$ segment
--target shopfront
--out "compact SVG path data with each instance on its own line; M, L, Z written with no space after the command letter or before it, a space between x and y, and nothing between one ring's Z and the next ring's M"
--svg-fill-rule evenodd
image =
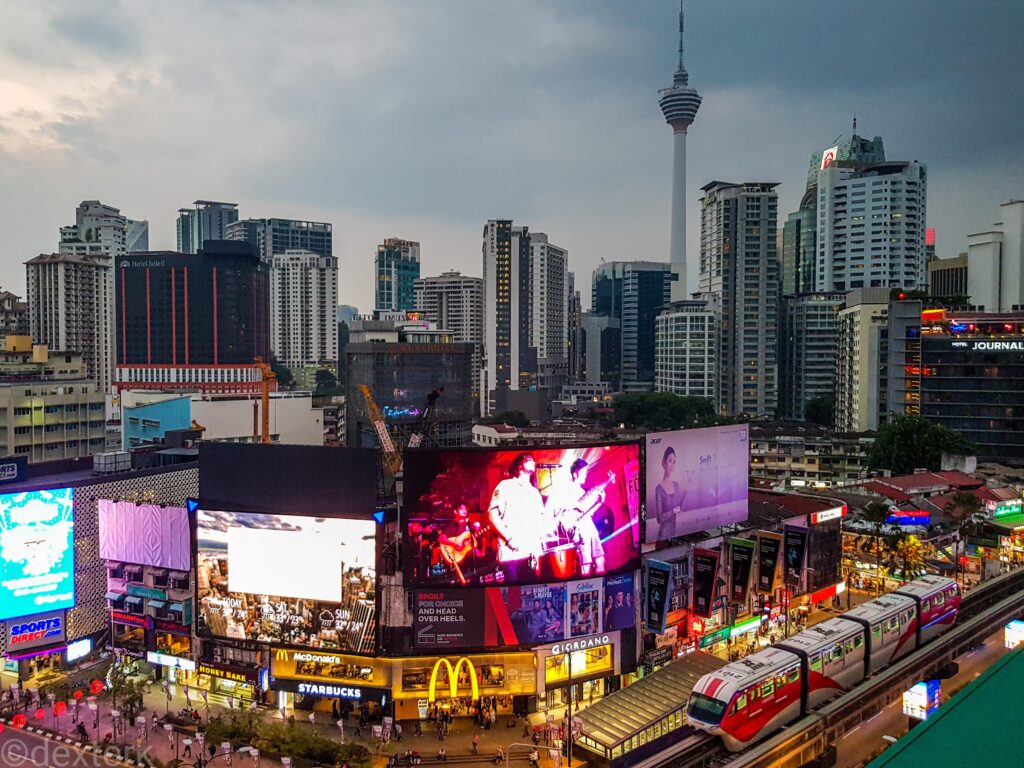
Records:
M157 678L164 678L171 684L187 682L190 675L196 672L196 664L192 659L184 657L171 655L155 651L148 651L145 658L146 662L157 671Z
M30 683L35 687L53 682L63 673L63 652L66 647L66 611L60 610L7 621L5 627L7 654L2 672L13 682Z
M535 655L531 653L512 652L493 654L476 654L447 657L423 657L391 659L396 716L400 719L427 718L435 716L438 711L449 713L454 717L473 716L477 708L494 709L498 715L510 715L516 712L524 713L530 709L530 700L536 693Z
M111 626L111 645L114 651L120 650L125 651L134 656L144 656L147 650L146 635L147 630L151 630L153 626L153 617L138 615L122 610L110 610Z
M572 701L589 704L618 689L621 670L621 632L615 631L557 643L537 648L537 685L540 709L551 712L567 707L571 693Z
M201 661L196 664L195 676L190 684L210 693L233 698L240 703L247 704L259 699L261 671L254 667Z
M388 661L372 657L324 652L316 649L300 649L271 647L270 688L277 693L277 705L279 709L297 709L331 711L336 708L345 714L360 706L371 716L384 713L391 700L391 670Z

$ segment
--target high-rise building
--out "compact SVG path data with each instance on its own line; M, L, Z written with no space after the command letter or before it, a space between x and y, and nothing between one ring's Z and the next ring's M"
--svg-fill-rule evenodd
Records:
M686 255L686 141L688 129L694 120L701 103L701 97L694 88L689 87L689 77L683 63L684 41L684 13L680 2L678 62L671 87L660 91L659 103L666 121L673 129L673 176L670 255L669 259L676 280L671 289L673 301L686 299L686 285L687 260Z
M386 238L382 244L378 245L375 257L375 309L397 311L414 309L414 283L420 276L420 246L418 242L394 238Z
M582 313L580 334L581 342L581 379L590 384L608 383L613 390L618 390L621 382L621 324L619 318L591 313Z
M193 203L193 208L179 208L177 223L177 252L194 254L199 251L207 240L227 240L227 227L239 220L238 205L234 203L203 200L198 200ZM148 238L146 248L137 250L148 250Z
M270 284L268 264L260 259L251 244L208 240L196 255L173 252L149 252L118 257L116 269L117 318L117 389L189 389L218 394L260 392L261 372L254 364L255 356L270 361Z
M567 314L567 339L568 377L570 382L580 380L583 369L582 324L582 315L581 296L575 285L575 277L573 272L568 272L566 290Z
M917 161L861 164L847 161L834 161L818 173L818 189L817 256L815 270L815 291L846 291L863 287L890 287L910 290L926 288L925 252L926 168Z
M615 386L625 391L648 391L654 389L655 369L655 321L661 310L670 303L674 272L671 264L661 262L633 261L603 263L594 270L592 280L592 314L616 318L620 323L621 344L620 377Z
M815 151L809 161L806 189L798 210L790 214L784 227L783 244L781 255L782 269L782 295L791 295L827 290L818 283L815 268L817 257L817 234L818 174L837 160L861 164L885 162L884 146L881 137L866 139L857 135L855 121L852 135L838 137L831 147Z
M536 351L538 363L538 387L551 390L559 389L568 381L568 309L566 292L568 255L567 250L550 243L547 234L534 232L530 236L530 324L529 343Z
M260 257L269 264L275 254L282 253L290 249L303 249L327 257L333 256L333 236L331 223L274 218L237 220L226 227L225 240L243 241L255 244Z
M928 261L927 266L929 293L932 296L952 297L957 296L969 296L968 283L968 253L962 253L954 258L936 258Z
M484 384L480 399L482 412L489 413L494 390L501 389L515 391L532 387L537 373L537 353L530 343L530 235L528 227L514 225L512 220L491 220L484 226L482 248L484 289Z
M718 315L718 395L716 406L726 414L775 415L778 396L777 346L780 276L778 256L776 183L750 182L739 184L714 181L702 187L701 219L700 294L714 302Z
M1024 200L1012 200L1000 206L1001 221L995 224L992 230L968 235L968 245L967 292L973 305L990 312L1013 311L1024 309Z
M99 200L82 201L76 210L76 224L60 228L59 253L83 256L100 254L115 257L128 252L127 237L129 221L117 208L102 204Z
M149 251L149 224L147 220L140 220L126 219L126 252Z
M8 291L0 290L0 336L5 337L9 335L24 336L30 336L29 315L28 304L22 301L20 297Z
M835 427L838 432L847 433L877 429L885 414L883 400L880 396L886 359L889 300L889 290L884 288L854 289L847 294L845 304L838 314L838 345L836 357L835 396Z
M838 340L839 311L844 307L845 293L804 293L799 295L782 297L779 348L779 414L783 419L804 420L808 402L817 398L834 398Z
M113 257L104 251L84 255L73 252L42 254L26 262L27 294L30 334L34 342L46 345L52 349L81 353L85 362L87 378L95 382L100 392L107 393L112 383L114 333ZM118 230L116 226L100 226L100 244ZM85 227L81 231L83 243L94 244L96 233L90 236Z
M271 270L271 349L278 360L292 370L328 365L333 368L338 361L337 302L337 263L335 259L300 249L288 249L282 254L274 254Z
M417 279L414 284L414 307L436 328L450 332L454 341L458 343L468 343L473 345L472 369L472 387L474 395L478 396L484 333L484 282L482 278L466 276L457 271L448 271L438 276Z
M674 302L656 317L655 390L682 396L704 397L714 401L717 393L716 349L717 345L716 314L706 301L693 300L681 302Z

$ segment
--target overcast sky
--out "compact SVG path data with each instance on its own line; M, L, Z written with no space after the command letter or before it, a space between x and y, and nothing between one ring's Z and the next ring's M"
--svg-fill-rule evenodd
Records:
M59 226L73 222L76 203L95 198L150 222L150 248L173 248L176 210L200 198L239 202L242 217L280 216L333 222L341 301L372 309L372 254L386 235L420 240L425 276L451 268L481 275L480 236L487 218L512 217L570 250L570 264L587 298L591 269L603 259L668 259L672 137L657 105L658 89L670 85L676 58L676 4L671 1L584 0L264 2L25 1L0 8L0 286L24 292L24 260L57 248ZM705 101L689 134L688 180L691 286L699 232L698 189L710 179L780 181L780 222L800 203L809 155L849 131L855 112L863 136L883 136L888 158L924 161L929 169L928 225L937 227L939 255L950 256L965 248L965 236L998 220L998 203L1024 195L1024 4L1018 0L773 0L692 0L687 3L686 68Z

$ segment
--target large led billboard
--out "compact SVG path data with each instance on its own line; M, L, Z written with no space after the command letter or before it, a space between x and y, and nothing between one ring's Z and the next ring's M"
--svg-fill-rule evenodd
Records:
M409 451L405 461L405 497L407 501L407 534L405 538L405 574L409 585L488 586L536 584L591 577L636 569L639 559L639 448L633 443L600 446L511 450Z
M26 616L43 612L74 607L73 490L68 488L0 495L0 620Z
M747 520L748 512L749 440L747 425L728 426L648 434L646 450L646 471L647 509L645 543L652 543Z
M197 577L200 631L216 636L371 654L374 646L376 524L371 520L363 520L200 510L197 514Z

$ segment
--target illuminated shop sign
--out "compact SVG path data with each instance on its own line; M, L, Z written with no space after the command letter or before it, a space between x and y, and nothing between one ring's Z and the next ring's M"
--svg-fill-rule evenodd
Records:
M812 524L816 524L844 517L847 515L847 506L843 504L843 506L811 514L811 520Z
M971 347L972 351L1024 351L1024 341L975 341Z
M66 658L69 663L76 661L89 655L93 649L93 639L88 637L71 643L67 646L66 653Z
M32 617L31 619L12 622L7 622L7 646L10 652L19 652L23 650L65 642L65 630L64 611L59 611Z
M160 666L175 667L190 672L196 672L196 663L190 659L183 658L151 651L146 653L146 662Z
M479 701L479 683L476 670L471 660L466 657L462 657L457 660L454 668L447 658L441 658L435 663L431 673L428 691L428 699L432 704L436 699L436 688L440 669L445 668L447 673L450 698L456 698L460 671L465 666L471 687L472 701Z
M148 629L152 629L152 618L147 616L138 616L120 611L110 610L111 621L118 623Z
M903 713L908 716L920 720L925 720L937 711L940 705L941 689L941 680L930 680L925 682L919 682L903 693Z
M381 688L356 686L338 684L291 680L275 680L273 688L278 691L285 691L295 693L299 695L325 697L350 700L372 700L384 706L390 696L390 690Z
M327 696L337 698L342 698L357 699L361 698L361 690L357 688L316 683L310 683L302 682L298 684L298 693L305 695L312 695Z
M611 644L612 640L610 636L606 634L604 635L597 635L576 640L553 644L550 648L550 652L555 655L574 652Z
M246 685L251 684L258 684L259 680L259 674L258 670L248 670L241 668L236 668L223 665L200 662L197 665L197 673L201 675L206 675L219 678Z
M838 144L823 151L821 161L820 170L824 170L837 159L839 149Z

